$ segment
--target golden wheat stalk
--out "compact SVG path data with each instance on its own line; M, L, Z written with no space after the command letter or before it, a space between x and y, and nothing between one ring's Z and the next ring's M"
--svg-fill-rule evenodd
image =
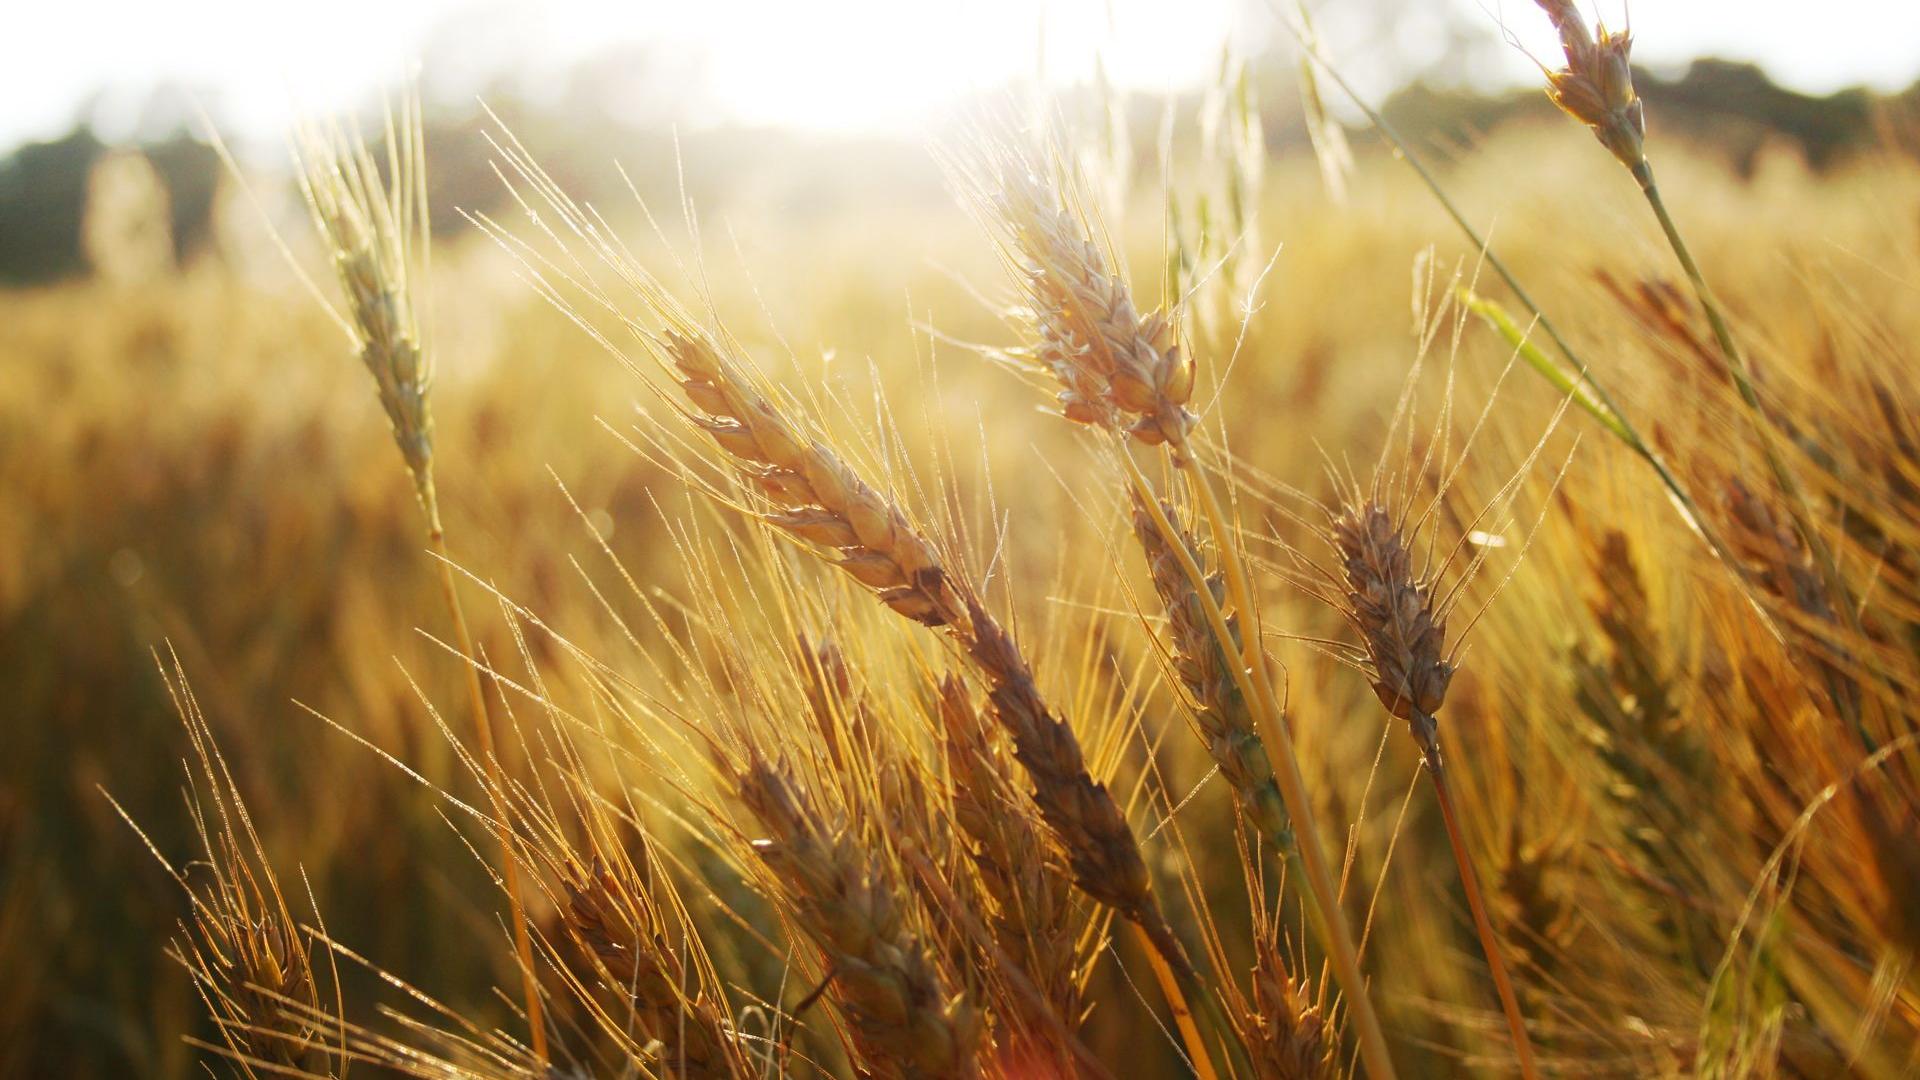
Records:
M1813 556L1818 571L1856 640L1866 634L1840 566L1815 520L1811 504L1786 459L1758 391L1753 363L1736 342L1722 309L1667 206L1645 151L1644 107L1632 85L1630 58L1631 33L1612 33L1601 22L1591 31L1572 0L1536 0L1560 34L1566 67L1546 72L1549 96L1567 115L1588 126L1633 176L1689 282L1710 325L1747 418L1800 539ZM1838 703L1869 751L1876 746L1852 703L1843 698Z
M185 969L219 1033L221 1046L201 1046L222 1053L244 1077L287 1075L336 1076L346 1072L345 1030L332 1048L321 1031L328 1011L322 1002L313 958L266 855L249 811L178 658L170 653L171 669L156 658L162 678L189 739L205 793L197 782L188 806L202 850L201 857L178 870L110 794L106 798L188 896L190 912L168 952ZM338 972L334 972L334 1014L340 1014Z
M1359 634L1372 689L1390 714L1406 722L1431 779L1478 937L1503 1008L1522 1075L1532 1080L1538 1073L1524 1019L1483 899L1478 876L1467 848L1448 783L1436 718L1456 669L1446 649L1446 610L1436 602L1432 582L1417 575L1403 523L1379 500L1352 497L1330 524L1332 543L1339 556L1344 580L1344 616Z
M505 772L498 757L472 638L456 590L433 474L433 422L428 400L433 370L416 315L416 271L424 268L429 244L422 124L417 100L409 99L399 120L388 117L385 155L390 174L387 178L361 140L334 127L303 129L297 153L302 185L315 227L327 247L348 306L347 331L370 375L426 519L429 545L466 674L467 696L478 752L485 766L488 794L501 830L501 870L508 899L533 1054L542 1064L549 1058L540 991L505 801Z
M1180 986L1197 987L1197 972L1156 901L1138 840L1106 785L1091 778L1077 735L1045 704L1023 653L931 543L912 527L903 509L872 488L826 443L805 433L747 379L743 363L723 356L720 341L670 309L660 312L671 321L656 343L679 375L685 396L704 414L691 419L734 459L738 470L774 507L762 519L821 550L896 613L946 631L988 685L992 715L1007 733L1033 787L1031 795L1049 829L1067 855L1078 888L1115 910L1142 934L1184 1027L1191 1023ZM1189 1049L1197 1063L1207 1060L1204 1043L1189 1029Z
M643 325L586 275L550 263L533 247L485 218L480 223L518 258L542 293L638 374L641 365L591 326L569 296L581 289L595 310L618 320L673 377L694 409L686 418L713 438L747 487L765 497L765 522L801 541L847 572L897 614L944 631L988 686L992 717L1008 734L1048 831L1067 854L1077 887L1123 916L1142 938L1197 1069L1208 1078L1215 1073L1186 1001L1202 991L1196 970L1156 901L1137 839L1113 795L1090 775L1077 735L1045 704L1025 657L964 580L911 524L904 511L867 483L833 448L792 421L772 395L762 391L729 341L692 318L604 229L596 214L576 204L516 144L501 148L509 168L580 242L665 325L657 332ZM1174 368L1160 364L1138 378L1175 390L1180 377ZM1186 422L1175 411L1162 418L1176 430ZM560 234L542 224L550 239Z
M1079 1021L1082 1009L1076 921L1070 899L1071 876L1048 848L1016 789L994 732L983 721L963 681L950 675L938 687L937 707L952 777L952 804L955 823L968 840L967 852L994 907L988 922L998 946L1021 965L1056 1021L1071 1030ZM1051 1022L1018 1018L1018 1036L1030 1039L1049 1031Z
M678 955L665 944L663 921L644 885L630 872L638 868L597 859L588 866L570 865L562 882L566 897L560 911L562 923L577 947L604 976L603 982L627 1000L631 1009L621 1023L632 1022L648 1043L648 1063L670 1075L700 1080L733 1076L737 1072L724 1025L706 995L688 992L689 973Z
M1159 513L1174 526L1176 535L1170 543L1135 495L1134 531L1148 562L1150 575L1167 617L1174 672L1190 698L1207 749L1232 789L1242 814L1277 851L1286 853L1297 845L1270 760L1259 737L1251 707L1229 672L1241 653L1239 613L1226 616L1233 638L1232 648L1224 648L1213 637L1201 599L1186 574L1173 545L1184 548L1187 561L1202 562L1200 550L1185 523L1183 513L1164 501ZM1213 571L1205 576L1213 604L1223 609L1228 606L1223 575Z

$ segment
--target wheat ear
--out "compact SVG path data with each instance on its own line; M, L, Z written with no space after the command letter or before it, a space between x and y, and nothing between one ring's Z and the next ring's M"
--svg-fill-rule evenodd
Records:
M1173 318L1162 314L1138 318L1127 287L1094 238L1088 212L1069 181L1049 186L1050 171L1010 144L986 149L973 164L958 166L962 187L1000 248L1003 259L1023 293L1022 315L1036 341L1029 355L1059 383L1064 414L1122 439L1163 447L1205 514L1234 609L1258 619L1234 532L1197 457L1190 435L1196 421L1186 407L1196 379L1192 362L1179 352ZM1138 504L1144 507L1180 567L1219 648L1237 659L1227 667L1235 686L1253 710L1279 760L1271 766L1290 820L1297 825L1296 847L1309 887L1307 904L1349 1003L1366 1067L1379 1080L1395 1075L1383 1030L1373 1008L1329 864L1320 847L1316 818L1288 729L1255 632L1242 641L1228 621L1204 573L1158 506L1159 498L1122 441L1117 454Z
M988 685L992 716L1009 736L1046 825L1068 856L1076 885L1134 925L1148 944L1182 1026L1191 1027L1182 986L1198 987L1197 973L1156 901L1136 836L1107 786L1091 778L1077 735L1045 704L1025 658L1009 634L977 600L961 578L942 562L935 547L912 527L904 511L873 488L822 441L804 433L746 379L742 365L724 355L714 338L683 320L664 331L657 344L680 377L682 390L701 414L691 419L734 459L737 469L773 506L763 520L821 550L895 612L926 625L944 629ZM1197 1064L1207 1060L1204 1043L1190 1030L1188 1047Z
M334 129L305 131L299 155L303 187L316 228L328 247L349 310L348 333L370 374L426 519L429 544L460 654L466 658L466 688L474 735L486 769L489 800L501 830L501 870L510 908L532 1051L542 1065L549 1059L539 984L504 797L505 775L497 755L475 650L455 584L433 474L433 422L428 400L433 371L415 315L413 270L425 260L428 243L422 127L417 103L410 103L402 123L388 122L386 155L391 172L390 183L363 144Z
M1214 639L1203 604L1172 545L1183 547L1188 561L1201 562L1200 550L1176 507L1162 502L1161 515L1175 527L1176 534L1170 543L1135 495L1134 531L1148 562L1151 577L1168 620L1168 633L1174 671L1192 702L1194 713L1208 750L1233 792L1242 814L1277 851L1288 852L1296 843L1271 763L1258 734L1253 711L1230 673L1240 654L1240 629L1238 612L1226 616L1233 640L1230 650ZM1205 576L1212 603L1224 610L1228 604L1223 576L1215 571Z
M899 886L864 852L862 843L843 825L828 818L782 770L757 756L735 775L739 797L770 836L753 841L753 849L780 885L780 895L790 904L800 925L821 949L826 961L831 993L841 1005L863 1057L881 1076L959 1078L976 1076L982 1017L965 995L945 985L925 944L910 930L897 900Z
M560 908L561 921L576 947L602 974L605 985L628 1001L632 1023L649 1042L647 1063L665 1075L700 1080L715 1080L736 1075L725 1029L711 999L697 992L689 996L687 968L668 944L659 913L644 884L631 873L635 867L596 859L589 866L568 865L561 880L567 898Z
M1359 634L1372 688L1387 712L1406 722L1431 779L1480 943L1504 1011L1521 1072L1530 1080L1538 1073L1524 1019L1482 896L1479 878L1466 845L1447 778L1436 718L1456 669L1445 652L1445 609L1436 604L1431 581L1418 576L1401 522L1379 501L1355 498L1332 520L1331 533L1344 575L1344 616Z
M1014 787L998 738L983 721L963 681L950 675L939 686L937 708L946 745L955 823L968 840L967 852L994 907L988 922L998 945L1021 965L1057 1019L1070 1030L1078 1023L1081 1006L1070 875L1046 846L1022 794ZM1030 1039L1046 1032L1051 1025L1036 1021L1019 1022L1020 1035Z

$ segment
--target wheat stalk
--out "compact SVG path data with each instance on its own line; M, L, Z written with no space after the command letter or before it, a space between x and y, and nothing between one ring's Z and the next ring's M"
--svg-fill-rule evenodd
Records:
M1799 536L1856 640L1865 633L1849 588L1830 546L1816 524L1811 505L1782 453L1758 391L1752 359L1738 346L1723 312L1667 206L1645 152L1644 108L1632 86L1630 61L1631 33L1610 33L1602 22L1590 31L1572 0L1536 0L1560 34L1567 67L1547 72L1549 96L1571 117L1589 127L1635 179L1705 313L1749 423ZM1851 722L1869 752L1877 746L1863 723L1855 702L1840 696L1835 703Z
M898 614L946 631L988 685L992 715L1009 737L1032 786L1031 795L1048 828L1067 855L1076 886L1136 926L1160 964L1178 1017L1186 1017L1178 984L1197 986L1197 973L1157 903L1138 841L1113 795L1090 775L1078 737L1044 702L1027 661L1011 637L909 522L904 511L869 485L824 442L802 433L768 397L748 383L741 364L723 356L716 340L680 316L657 340L689 400L705 414L691 419L734 459L738 470L773 506L764 521L818 548ZM1188 1045L1197 1062L1205 1059L1204 1044L1191 1032Z
M1238 545L1189 438L1197 419L1186 407L1194 389L1194 367L1175 342L1175 319L1164 313L1138 318L1129 290L1096 241L1090 214L1071 179L1035 161L1009 139L979 146L972 161L952 163L960 189L998 245L1003 261L1028 303L1013 313L1035 340L1027 355L1059 383L1063 415L1116 437L1165 448L1168 460L1186 480L1208 521L1234 609L1258 619ZM1316 818L1256 633L1242 641L1216 600L1207 576L1160 509L1159 499L1123 442L1117 454L1138 507L1143 507L1181 571L1218 648L1234 658L1226 670L1279 754L1279 765L1250 766L1246 776L1274 775L1289 819L1301 828L1295 844L1309 885L1309 910L1319 927L1355 1019L1367 1067L1382 1080L1394 1075L1384 1033L1374 1012L1328 862L1320 848Z
M968 854L994 907L988 923L1000 948L1018 961L1056 1020L1072 1030L1082 1011L1075 916L1070 901L1071 875L1047 847L1021 792L1016 789L994 731L984 723L962 680L951 675L939 684L937 704L952 781L951 798L955 823L967 839ZM1043 1020L1016 1021L1027 1040L1047 1033L1051 1026Z
M1447 779L1436 718L1456 669L1445 649L1445 609L1436 604L1432 582L1417 575L1402 523L1378 500L1352 498L1330 524L1330 537L1341 562L1344 584L1342 613L1360 636L1373 691L1390 714L1406 722L1433 785L1477 933L1505 1014L1521 1071L1528 1079L1537 1076L1537 1067L1519 1004L1482 896L1477 873L1465 845Z
M347 331L370 375L426 519L429 545L466 674L466 688L472 728L486 772L485 787L502 831L500 867L509 903L533 1054L542 1064L548 1060L546 1032L528 922L521 895L516 856L504 811L505 776L498 758L472 640L455 585L433 474L433 422L429 402L432 368L416 317L413 271L424 263L428 243L422 125L417 101L410 101L400 123L388 118L386 156L392 175L387 180L363 143L334 128L304 130L298 153L302 185L317 232L327 245L348 309Z
M1234 636L1231 649L1223 648L1211 633L1204 607L1172 545L1179 544L1190 562L1201 562L1200 550L1175 506L1162 502L1160 512L1175 528L1176 535L1170 543L1135 495L1134 531L1148 562L1150 574L1166 614L1174 671L1194 705L1194 713L1208 750L1234 792L1241 812L1277 851L1288 852L1297 845L1270 760L1259 737L1253 711L1229 671L1241 650L1238 613L1227 615L1227 626ZM1222 574L1207 574L1207 590L1215 606L1225 609L1228 603Z
M346 1072L345 1032L337 1049L331 1052L320 1031L324 1009L312 954L295 920L242 797L177 655L170 654L172 669L160 663L160 675L189 739L205 794L194 780L194 765L186 766L192 792L188 804L202 856L177 869L110 794L107 800L187 894L190 910L168 952L186 971L218 1031L222 1046L210 1047L227 1057L239 1074L249 1077L282 1075L335 1076ZM335 1013L340 1012L338 971L334 972Z
M664 926L645 885L632 877L630 864L606 862L596 857L589 866L570 865L562 882L566 898L560 909L561 922L577 947L602 972L606 984L630 1003L632 1021L650 1042L648 1059L667 1075L696 1079L735 1076L738 1071L730 1054L725 1029L710 997L687 989L688 973L681 959L666 942Z

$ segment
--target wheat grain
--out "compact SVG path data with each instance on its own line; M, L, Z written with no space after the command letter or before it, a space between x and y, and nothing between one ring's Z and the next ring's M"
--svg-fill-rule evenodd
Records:
M801 926L824 952L831 994L841 1005L863 1056L879 1076L965 1078L976 1074L982 1018L965 993L949 986L935 966L929 948L909 929L898 897L900 888L865 851L845 825L829 818L777 766L756 758L735 776L740 800L771 836L753 841L754 851L776 879Z

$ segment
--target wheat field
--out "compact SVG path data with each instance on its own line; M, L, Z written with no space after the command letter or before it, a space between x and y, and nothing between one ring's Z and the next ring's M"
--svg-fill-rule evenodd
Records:
M1430 162L1436 188L1377 143L1268 151L1251 100L1222 95L1217 129L1123 156L1073 109L986 112L916 153L893 187L851 159L824 173L862 194L801 211L777 194L588 202L495 122L502 207L430 233L425 147L409 104L368 136L317 121L294 139L304 199L235 218L253 252L0 294L0 679L7 709L0 817L0 1074L26 1076L766 1077L1911 1076L1920 1059L1920 435L1912 343L1920 338L1920 164L1889 147L1816 169L1778 145L1743 170L1644 121L1619 39L1546 2L1568 50L1547 110Z

